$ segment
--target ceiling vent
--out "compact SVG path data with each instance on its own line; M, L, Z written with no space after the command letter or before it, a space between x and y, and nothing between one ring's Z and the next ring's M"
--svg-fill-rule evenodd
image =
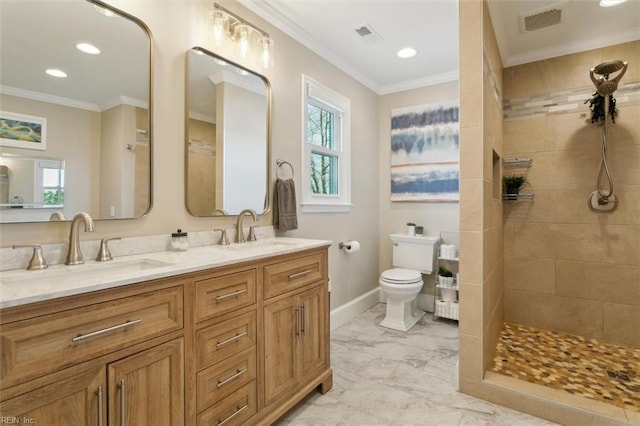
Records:
M371 45L379 43L383 40L381 36L376 32L370 24L365 23L365 24L359 26L354 29L356 33L360 39Z
M519 24L521 32L527 32L534 31L561 23L563 14L566 8L566 2L536 10L523 15L524 14L519 14Z

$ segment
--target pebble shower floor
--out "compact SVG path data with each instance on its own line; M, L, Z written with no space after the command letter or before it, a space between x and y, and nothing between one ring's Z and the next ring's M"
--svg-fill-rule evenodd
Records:
M628 345L616 344L595 339L513 324L505 324L499 338L494 358L493 372L505 375L617 406L640 412L640 348Z

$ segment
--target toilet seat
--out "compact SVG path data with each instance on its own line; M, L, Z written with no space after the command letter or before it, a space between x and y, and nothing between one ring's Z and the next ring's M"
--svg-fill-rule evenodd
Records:
M381 276L381 280L390 284L414 284L419 282L422 283L422 276L420 272L413 270L406 269L400 268L394 268L382 272Z

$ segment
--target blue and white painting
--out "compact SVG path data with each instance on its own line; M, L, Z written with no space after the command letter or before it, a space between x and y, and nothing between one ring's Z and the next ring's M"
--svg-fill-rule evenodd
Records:
M391 121L391 201L404 202L459 202L459 108L457 100L440 103L393 109Z

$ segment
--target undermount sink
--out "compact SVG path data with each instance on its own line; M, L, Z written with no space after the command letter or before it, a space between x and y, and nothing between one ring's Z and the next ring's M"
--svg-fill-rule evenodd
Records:
M65 280L65 281L86 279L91 278L102 278L106 272L111 276L115 275L120 276L173 265L172 263L145 258L133 260L106 262L91 262L80 265L70 266L52 267L48 269L37 271L22 271L14 276L3 276L1 280L2 284L7 285L25 283L36 280L43 280L55 282L59 280Z

